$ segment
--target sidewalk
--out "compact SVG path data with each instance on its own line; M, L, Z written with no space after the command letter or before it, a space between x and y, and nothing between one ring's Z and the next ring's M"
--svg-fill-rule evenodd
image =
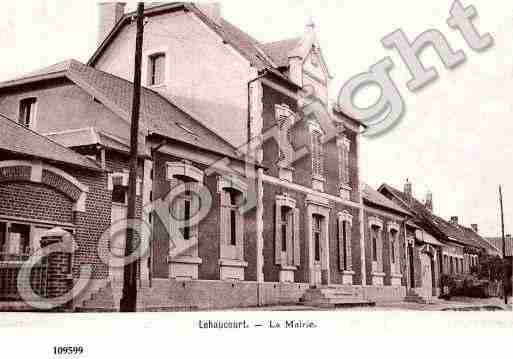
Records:
M513 311L510 298L507 307L501 298L454 298L448 302L448 300L436 299L430 304L425 304L405 302L398 302L376 303L376 305L371 307L344 307L332 309L319 308L299 304L289 305L282 305L252 308L241 308L233 309L233 311L399 311L481 311L485 311L504 310Z

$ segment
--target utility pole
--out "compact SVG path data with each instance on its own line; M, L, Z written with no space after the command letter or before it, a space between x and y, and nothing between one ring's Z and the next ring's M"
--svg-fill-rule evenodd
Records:
M130 164L127 218L129 221L136 218L136 189L137 183L138 149L139 118L140 108L141 82L141 67L143 38L144 16L144 2L138 2L136 22L137 21L134 75L134 83L131 117L130 148ZM137 301L137 268L138 260L124 266L123 290L120 302L120 312L135 312ZM125 258L129 256L135 248L135 232L130 224L127 228L125 250Z
M502 239L502 244L503 262L505 262L506 256L505 230L504 222L503 201L502 190L502 186L499 186L499 191L500 207L501 217ZM503 290L504 300L505 304L508 304L507 295L507 291L506 293L507 286L506 284L509 279L507 276L508 273L506 264L505 266L504 264L503 273Z

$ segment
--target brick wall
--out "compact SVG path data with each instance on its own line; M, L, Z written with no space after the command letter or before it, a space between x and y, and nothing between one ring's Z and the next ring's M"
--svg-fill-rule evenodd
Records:
M73 204L71 199L64 194L46 185L38 183L22 182L4 182L0 184L0 214L28 219L58 222L73 223L73 217L72 208Z

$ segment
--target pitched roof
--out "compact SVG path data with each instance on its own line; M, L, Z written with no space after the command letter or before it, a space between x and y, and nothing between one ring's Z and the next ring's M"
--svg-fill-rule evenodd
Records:
M288 56L291 50L295 49L298 44L301 40L300 36L295 38L289 39L273 42L261 44L262 49L271 57L276 65L280 67L286 67L289 63L289 58Z
M489 237L485 239L493 246L497 249L498 253L498 255L502 257L502 245L503 247L502 238L500 237ZM506 257L513 257L513 237L509 236L510 237L506 236L505 239L505 243Z
M78 129L62 131L43 134L47 137L67 147L75 147L95 145L100 145L120 152L129 153L130 149L130 143L129 139L120 137L116 135L108 133L108 132L102 129L94 127L86 127ZM144 147L140 147L139 155L144 155Z
M398 212L404 215L411 215L411 213L395 203L387 198L367 184L363 183L362 193L364 201L384 208L394 210L392 211Z
M94 170L101 170L100 166L92 160L79 154L74 151L63 146L29 129L2 115L0 119L0 151L7 152L19 155L28 156L62 164Z
M194 3L188 2L170 2L168 3L162 3L155 6L150 6L145 8L145 15L159 14L164 12L182 10L184 9L192 12L201 20L222 38L224 42L231 45L236 51L250 62L252 66L259 70L266 70L288 83L295 86L292 82L278 70L279 66L274 62L274 58L266 52L263 45L251 36L233 24L222 18L217 22L207 15L198 7ZM118 22L90 58L87 64L93 66L103 51L107 48L111 41L125 25L129 23L130 19L135 15L135 11L125 14Z
M384 184L380 187L380 191L386 190L398 199L402 205L413 213L421 220L426 221L429 225L433 226L448 239L461 243L465 245L484 249L488 251L491 249L488 243L478 234L471 229L460 225L455 225L434 214L425 207L426 206L413 197L409 198L404 192L400 191L389 185Z
M121 118L119 122L96 120L96 127L108 133L115 133L120 137L129 138L130 128L130 116L133 87L132 83L121 78L85 65L78 61L71 59L53 66L50 66L32 73L37 75L24 76L10 81L0 83L0 89L14 86L25 83L38 81L46 78L49 74L62 76L67 78L97 99ZM140 122L141 146L144 146L144 135L155 134L227 156L233 158L240 158L235 148L215 133L201 124L186 112L156 92L143 87L141 93ZM56 127L56 131L68 129L65 122L60 129ZM56 72L56 68L61 70Z

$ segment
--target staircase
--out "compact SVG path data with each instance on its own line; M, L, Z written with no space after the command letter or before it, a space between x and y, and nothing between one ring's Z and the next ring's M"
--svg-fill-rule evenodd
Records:
M301 301L304 305L322 308L353 307L374 306L375 302L363 298L357 294L355 290L350 287L332 286L322 286L320 287L314 287L307 290L301 299Z
M170 297L170 283L168 279L154 279L151 289L147 283L138 286L137 295L137 310L145 312L168 311L185 311L196 310L197 308L190 306L177 306L176 302L172 301ZM91 294L89 298L83 301L76 309L77 312L117 312L118 308L115 304L115 296L118 301L120 299L122 289L119 285L113 286L110 281L106 286Z

